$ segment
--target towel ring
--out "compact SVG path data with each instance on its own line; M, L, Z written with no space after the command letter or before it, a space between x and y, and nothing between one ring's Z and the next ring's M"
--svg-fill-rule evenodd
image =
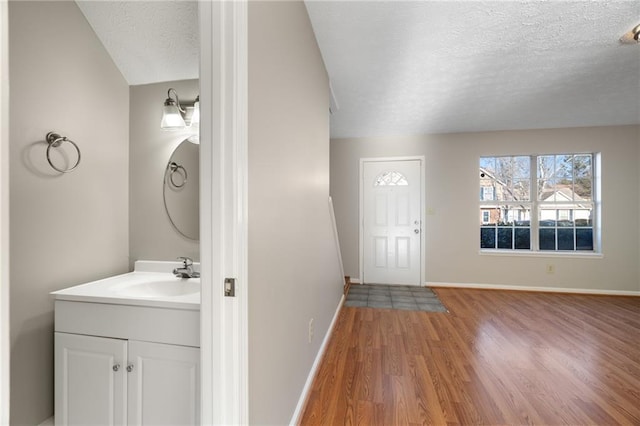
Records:
M176 188L181 188L185 186L187 182L187 172L185 168L181 165L174 162L170 162L168 167L170 183ZM174 180L174 175L176 173L182 176L182 180L181 184L177 184Z
M66 173L71 171L75 169L79 164L81 159L81 153L79 148L75 142L54 132L49 132L46 136L46 140L48 144L46 154L47 160L51 167L57 171L62 173ZM52 147L55 148L59 147L63 142L67 142L71 144L77 152L77 160L75 164L71 167L66 169L60 169L54 165L50 158L50 151Z

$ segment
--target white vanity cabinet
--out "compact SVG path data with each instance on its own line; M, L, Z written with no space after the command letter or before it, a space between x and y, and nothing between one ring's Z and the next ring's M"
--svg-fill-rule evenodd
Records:
M198 348L134 341L130 341L128 349L129 362L133 367L132 371L127 374L128 383L127 396L128 405L127 410L128 425L200 425L199 408L200 394L199 390L200 364L200 352Z
M199 425L199 348L55 332L56 425Z
M71 334L55 332L55 425L127 425L127 382L126 377L127 341L123 340Z
M174 308L168 306L145 306L98 303L56 299L55 305L55 426L82 425L195 425L200 423L200 387L199 306Z

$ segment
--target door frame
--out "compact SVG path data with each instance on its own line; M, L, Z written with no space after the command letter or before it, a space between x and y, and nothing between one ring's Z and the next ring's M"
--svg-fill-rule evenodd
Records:
M200 192L201 328L201 424L249 424L248 361L248 239L247 191L248 168L248 0L229 1L199 1L201 115L200 132ZM224 297L224 279L235 278L235 297Z
M402 156L398 157L378 157L360 158L359 165L359 270L360 282L364 284L364 183L364 163L399 161L419 161L420 167L420 219L421 223L420 244L420 279L419 286L423 286L426 281L425 266L426 259L425 254L426 250L425 227L425 221L426 217L425 212L426 208L425 191L425 156Z
M10 367L9 360L10 355L9 302L9 208L9 97L8 16L8 1L0 0L0 74L3 78L0 84L0 425L9 425L9 417Z

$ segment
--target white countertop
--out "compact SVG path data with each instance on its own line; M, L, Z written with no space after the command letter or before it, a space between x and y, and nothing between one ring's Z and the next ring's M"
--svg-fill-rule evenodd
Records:
M56 291L51 293L52 297L57 300L156 307L193 310L200 310L200 278L181 279L172 274L172 269L182 265L178 262L137 261L133 272L98 280ZM194 263L195 270L199 270L199 264Z

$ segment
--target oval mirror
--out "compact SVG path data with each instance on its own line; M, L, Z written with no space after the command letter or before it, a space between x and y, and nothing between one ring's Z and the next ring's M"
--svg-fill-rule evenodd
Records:
M163 197L165 210L173 227L183 236L189 239L199 240L199 146L186 139L176 147L169 160L165 169L163 187Z

